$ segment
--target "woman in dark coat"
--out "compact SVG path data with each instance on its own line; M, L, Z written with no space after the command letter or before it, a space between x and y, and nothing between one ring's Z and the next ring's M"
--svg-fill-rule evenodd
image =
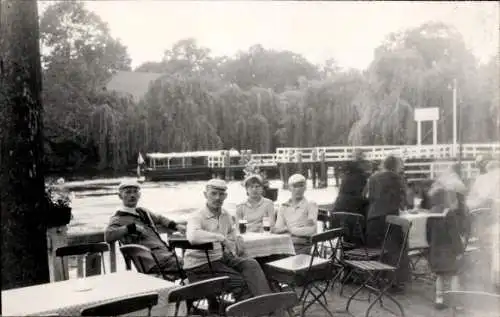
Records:
M400 159L394 156L388 156L384 161L382 167L382 171L376 173L369 178L367 184L365 191L368 197L369 205L367 214L366 235L367 246L371 248L381 248L384 238L386 230L386 216L391 215L399 215L399 210L404 208L406 204L406 195L405 184L400 174L402 162ZM396 272L396 279L393 291L399 291L403 289L404 284L410 280L410 269L409 260L407 252L407 245L404 245L399 268ZM391 232L390 242L387 246L387 260L395 264L399 256L403 236L401 231Z
M443 215L443 217L436 218L432 217L427 220L427 240L429 244L429 265L432 271L437 275L436 282L436 286L435 305L437 309L441 309L445 308L443 297L445 286L451 280L452 290L458 290L460 285L458 275L463 265L463 255L465 248L465 241L467 241L470 231L470 222L469 215L464 203L463 191L465 187L456 172L452 169L440 176L434 183L429 191L429 195L432 206L430 212Z
M366 216L367 199L363 196L363 190L366 185L368 177L369 176L363 168L360 161L348 162L344 169L344 176L341 183L338 194L333 206L333 212L349 212L362 214L365 218Z

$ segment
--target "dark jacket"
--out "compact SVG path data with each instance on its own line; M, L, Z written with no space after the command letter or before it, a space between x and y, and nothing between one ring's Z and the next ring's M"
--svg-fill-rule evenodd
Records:
M366 217L366 211L367 201L363 196L363 190L366 185L368 177L369 176L358 162L351 162L346 167L344 171L344 176L341 183L338 194L334 203L333 212L346 212L359 213Z
M462 241L461 237L460 220L460 216L456 210L447 209L444 213L442 217L432 217L428 218L426 227L427 239L429 246L429 264L432 271L439 274L456 274L461 268L463 264L462 255L465 249L465 245Z
M406 198L404 183L400 175L390 171L382 171L374 174L368 179L367 188L366 190L368 195L369 205L367 216L367 220L381 216L392 215L399 215L399 209L404 206Z
M142 245L150 249L155 255L164 269L169 270L175 270L171 267L174 259L172 251L168 249L167 245L161 240L156 227L160 227L164 230L175 230L177 224L173 221L161 215L156 214L144 208L136 208L137 215L127 212L119 210L112 216L108 225L105 231L105 236L106 242L110 243L114 242L114 231L124 226L132 224L138 224L144 227L145 233L128 233L119 241L123 244L137 244ZM154 262L145 261L144 265L147 271L152 270L155 266Z

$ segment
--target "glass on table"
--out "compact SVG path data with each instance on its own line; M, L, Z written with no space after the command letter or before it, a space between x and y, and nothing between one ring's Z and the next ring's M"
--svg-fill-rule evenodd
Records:
M264 232L268 233L269 231L270 233L270 218L268 217L263 217L262 220Z
M239 222L239 230L240 234L245 234L247 230L247 222L248 224L247 220L243 219L240 219Z

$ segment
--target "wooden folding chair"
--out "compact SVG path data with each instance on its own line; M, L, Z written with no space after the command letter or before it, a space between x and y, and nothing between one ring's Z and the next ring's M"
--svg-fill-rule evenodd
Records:
M346 306L346 311L348 311L351 302L354 298L361 290L366 289L377 294L376 299L367 307L366 316L368 317L370 311L373 307L375 303L380 302L383 296L387 297L396 304L404 317L404 310L400 303L393 297L387 293L388 289L393 285L396 277L394 273L399 268L402 256L406 249L406 245L411 224L411 222L398 216L386 216L387 227L382 247L382 252L378 261L368 260L344 260L344 262L352 268L366 273L368 277L359 288L355 290L348 300ZM397 239L401 241L395 242L399 248L396 263L387 263L386 256L391 251L387 249L389 243L394 243L394 229L400 228L402 235L402 239ZM387 273L392 276L386 277Z
M344 235L342 243L342 258L348 260L372 260L378 258L381 253L381 249L370 248L366 247L365 228L365 218L362 214L347 212L335 212L330 214L329 221L332 227L344 229ZM340 288L339 293L342 297L344 287L347 282L353 275L355 271L351 267L344 265L343 277L340 282ZM345 240L349 238L349 242Z
M229 277L225 276L222 276L192 283L174 289L169 292L168 299L168 303L175 303L175 312L174 317L178 316L180 304L184 301L187 303L187 314L190 316L197 307L194 305L195 301L199 301L211 297L218 297L222 295L227 291L229 283ZM222 315L224 311L221 305L219 313Z
M329 309L325 294L331 283L334 283L341 271L336 272L338 268L337 250L340 248L343 229L338 228L331 230L316 234L311 237L311 241L314 246L312 255L300 254L283 259L271 262L265 264L264 269L269 279L277 282L277 285L286 284L292 287L297 286L302 286L302 291L299 298L302 303L301 315L304 316L308 308L316 302L321 305L330 316L333 316ZM333 252L329 258L322 258L319 249L320 244L328 242ZM311 295L312 300L308 302L306 300Z
M96 243L80 244L61 247L57 248L55 254L57 258L58 256L61 260L62 267L66 266L65 265L65 257L70 256L81 256L85 255L95 254L99 253L101 257L101 263L104 274L106 271L104 257L104 252L109 252L110 249L108 244L104 242L99 242L101 243ZM63 277L65 280L70 278L66 274L65 270L63 270Z
M297 305L298 299L295 292L281 292L279 293L275 293L258 296L233 304L226 309L226 315L232 317L253 317L266 316L272 314L276 315L279 312L285 310L290 310Z
M158 293L148 293L150 294L145 294L118 300L109 302L86 308L81 311L81 316L116 316L135 312L144 309L148 308L148 316L151 316L151 311L153 307L157 305L158 301Z
M457 314L457 308L460 307L465 311L465 316L489 317L498 316L500 315L500 294L488 293L489 292L467 291L446 291L444 294L444 298L451 308L451 316L455 317Z
M122 252L126 265L126 269L129 270L131 269L131 263L133 263L137 271L144 274L159 275L164 279L170 281L174 282L180 278L180 284L184 286L184 280L186 280L186 274L175 254L173 255L176 259L177 269L174 271L167 271L163 270L158 259L152 251L148 248L144 246L136 244L128 244L120 247L120 251ZM158 269L158 272L151 273L147 272L144 263L146 261L153 261Z
M215 278L215 273L213 269L212 264L210 257L210 251L214 249L214 244L211 242L199 244L192 244L188 241L186 237L181 235L173 235L169 237L169 245L173 248L178 248L182 250L182 254L183 258L186 250L199 250L204 252L207 260L207 263L212 274ZM234 299L231 293L224 295L222 303L218 303L223 306L228 305L234 303ZM201 304L204 304L205 300L202 300Z

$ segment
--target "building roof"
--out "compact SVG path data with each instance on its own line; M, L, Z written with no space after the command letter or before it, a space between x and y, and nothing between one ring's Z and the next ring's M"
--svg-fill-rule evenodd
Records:
M114 91L120 93L128 94L132 95L135 101L138 101L145 95L149 88L149 85L157 79L164 75L164 74L159 73L139 72L125 71L119 71L113 75L109 82L106 85L106 90L110 91Z

